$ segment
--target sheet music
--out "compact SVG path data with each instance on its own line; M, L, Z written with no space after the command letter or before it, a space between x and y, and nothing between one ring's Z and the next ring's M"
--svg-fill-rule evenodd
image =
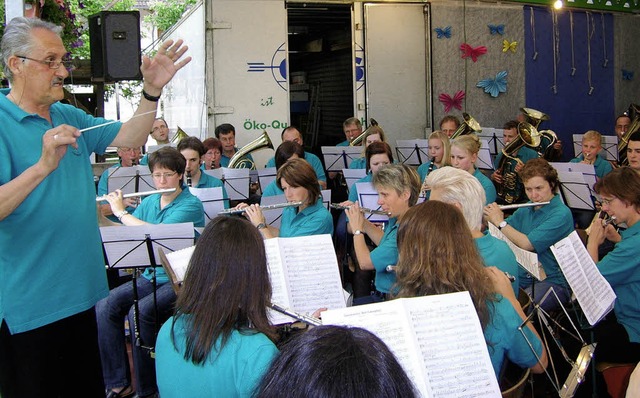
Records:
M499 153L501 152L504 147L503 136L503 129L489 128L482 127L482 131L476 134L482 141L483 139L487 141L489 150L491 155L495 157Z
M225 203L223 196L222 187L204 188L197 188L191 187L189 189L192 194L200 199L204 207L205 219L205 224L207 224L213 219L218 216L219 212L225 209Z
M593 192L589 183L585 180L585 176L583 173L576 171L566 171L558 170L558 175L560 182L560 187L563 199L567 206L572 209L595 210L595 206L592 198Z
M342 169L343 175L344 175L347 187L350 190L354 183L360 179L365 177L367 173L365 169Z
M136 165L138 166L124 167L118 167L109 174L108 185L108 192L113 192L119 188L124 194L147 191L156 189L152 179L150 170L147 165ZM136 179L137 181L137 190L136 187Z
M494 168L492 157L490 151L489 144L487 140L481 139L481 147L478 153L478 157L476 162L476 166L481 169L488 170L493 170Z
M399 162L408 165L418 166L423 163L426 163L429 158L428 149L428 139L413 139L411 140L396 140L396 153Z
M343 308L347 306L342 290L342 285L331 234L309 236L288 238L276 238L265 240L269 268L273 291L273 301L300 313L311 313L321 307L334 308ZM295 320L280 313L275 314L271 313L270 317L274 324L287 323Z
M147 150L147 154L150 154L154 152L163 147L168 146L173 148L177 148L177 143L166 143L168 144L152 145L148 146Z
M494 237L506 242L514 254L518 263L528 272L538 280L544 280L546 277L544 270L540 263L539 264L537 253L528 251L521 248L514 243L503 234L500 229L491 223L488 223L489 233Z
M616 296L612 288L600 272L583 244L575 230L570 235L553 245L551 249L558 262L560 267L577 299L589 323L593 326L613 309Z
M358 200L361 207L368 208L374 210L381 210L381 206L377 204L378 198L378 193L371 182L366 182L362 183L356 183L356 187L358 194ZM387 215L380 215L374 214L364 213L364 215L369 221L374 222L388 222L389 218Z
M423 397L493 397L500 396L500 391L477 315L468 291L449 294L402 299L336 310L329 310L323 313L323 324L333 324L363 327L380 337L395 355Z
M204 172L217 178L223 181L225 188L230 200L245 200L249 197L250 169L238 169L221 167L223 168L208 170L204 170Z
M111 268L150 267L150 255L146 243L147 236L152 240L153 254L157 253L159 246L166 252L179 250L193 245L195 233L193 223L179 223L177 224L148 224L137 226L117 226L101 227L100 231L108 265ZM158 259L156 265L161 265Z
M270 167L266 168L257 170L259 183L262 191L273 181L276 179L277 171L275 167Z
M361 157L362 147L358 146L334 146L336 147L328 146L322 146L321 149L325 166L326 172L337 172L349 167L352 160Z
M560 171L567 172L578 172L582 174L585 182L591 191L597 180L595 169L596 168L592 165L582 163L560 162L551 162L550 165L555 168L559 173Z
M175 283L179 283L183 282L189 263L195 249L195 245L186 248L165 254L167 260L168 260L171 267L175 275Z

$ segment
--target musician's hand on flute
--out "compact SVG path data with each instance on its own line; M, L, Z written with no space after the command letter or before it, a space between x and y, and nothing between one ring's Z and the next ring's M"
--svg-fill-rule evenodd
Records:
M245 210L244 215L256 228L260 224L266 223L266 221L262 211L258 204L247 205L243 203L245 206L241 208L247 209Z
M504 214L498 205L494 202L486 206L483 211L485 217L488 221L497 226L504 220Z
M345 207L349 207L353 205L354 203L354 202L347 200L346 201L340 202L339 205Z
M117 190L110 193L105 196L105 200L109 203L113 214L118 214L125 210L126 207L124 201L121 190Z
M348 218L349 218L349 222L351 231L361 230L360 231L364 232L364 227L365 225L364 221L365 219L363 214L358 203L355 203L345 210Z
M69 144L74 148L78 148L77 139L81 134L77 128L64 124L56 127L45 132L42 139L43 141L42 154L40 160L40 162L46 169L49 173L58 168L59 162L66 153Z

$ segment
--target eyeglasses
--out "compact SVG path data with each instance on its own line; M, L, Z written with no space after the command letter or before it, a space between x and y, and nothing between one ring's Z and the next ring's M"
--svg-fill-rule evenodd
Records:
M58 61L54 60L39 60L32 58L24 56L16 56L16 57L24 60L28 60L40 63L41 64L46 65L51 69L55 70L59 69L62 64L68 70L72 70L76 68L72 60L62 60Z
M606 205L608 206L616 199L618 198L614 197L610 199L601 198L601 200L600 200L602 205Z
M168 127L164 125L162 125L157 127L156 127L152 129L152 132L156 132L162 129L162 130L167 129L168 129Z
M163 177L166 179L168 179L176 175L178 173L176 172L173 172L169 173L156 173L152 174L152 177L155 179L160 179Z

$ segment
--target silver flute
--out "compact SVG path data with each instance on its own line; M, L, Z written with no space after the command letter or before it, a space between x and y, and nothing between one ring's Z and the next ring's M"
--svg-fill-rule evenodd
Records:
M281 306L273 302L269 305L273 310L292 317L300 321L308 324L314 326L321 326L322 322L320 319L299 313L287 308Z
M169 189L151 190L153 191L138 192L126 194L123 194L122 198L127 198L145 196L161 193L166 193L175 192L177 188L167 188ZM98 202L106 200L108 195L104 195L96 197L96 202Z
M390 213L382 210L377 210L361 207L360 210L361 212L370 214L381 215L385 215L389 217ZM346 210L350 208L350 206L344 206L340 204L336 203L331 203L329 207L340 210Z
M304 203L301 201L297 201L295 202L288 202L277 204L263 206L259 206L261 210L269 210L290 207L299 207ZM218 215L224 215L241 214L246 212L248 208L237 209L233 208L231 209L226 209L219 212Z
M546 205L550 203L549 201L544 201L546 202L533 202L517 204L505 205L499 205L498 207L502 210L513 209L525 207L532 207L537 206Z

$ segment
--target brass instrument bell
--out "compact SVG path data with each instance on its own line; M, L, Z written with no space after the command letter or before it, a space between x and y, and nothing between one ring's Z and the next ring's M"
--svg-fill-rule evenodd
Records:
M480 124L471 116L467 113L463 113L463 122L453 134L450 138L452 140L460 136L467 135L473 133L480 133L482 130Z
M228 168L244 168L255 169L255 164L252 160L243 157L251 152L264 148L275 149L265 129L259 137L249 143L238 150L232 157L229 162Z
M378 126L378 122L374 119L370 117L370 125L358 136L352 140L349 144L349 146L357 146L362 144L362 142L366 136L370 128L374 126Z

